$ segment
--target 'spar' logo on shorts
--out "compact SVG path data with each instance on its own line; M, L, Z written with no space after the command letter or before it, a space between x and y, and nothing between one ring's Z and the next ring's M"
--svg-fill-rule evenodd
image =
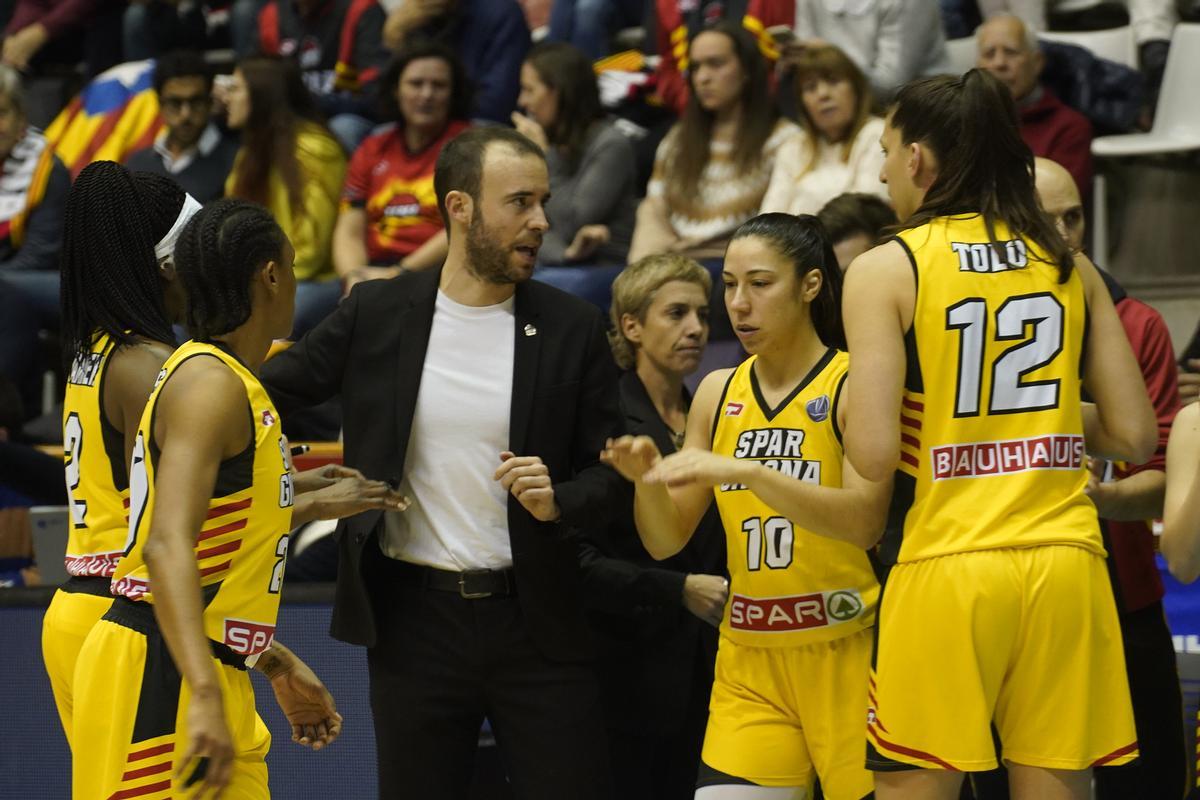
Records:
M744 404L735 402L727 402L724 412L724 416L740 416L744 409Z
M857 590L838 590L830 592L766 598L755 598L734 594L730 602L730 626L736 630L767 633L799 631L847 622L859 616L864 608Z

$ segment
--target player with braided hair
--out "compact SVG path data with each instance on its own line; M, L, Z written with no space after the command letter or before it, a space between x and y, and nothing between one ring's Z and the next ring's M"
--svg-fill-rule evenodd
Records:
M56 593L44 619L42 640L44 659L68 742L72 742L72 686L76 660L86 635L111 604L110 578L124 549L129 488L127 468L138 421L158 371L175 346L172 321L181 318L184 301L171 259L174 237L199 206L170 178L146 173L133 173L111 161L93 162L81 172L67 196L62 257L63 349L68 368L63 417L65 474L72 522L65 559L70 578Z
M77 749L72 767L75 799L180 795L190 788L247 800L268 797L265 757L271 737L255 710L248 668L266 673L298 743L318 749L335 740L342 721L327 690L306 665L273 639L290 528L316 518L333 519L371 509L402 510L408 503L384 483L350 476L298 497L278 414L256 375L273 340L290 332L294 310L294 249L265 208L244 201L223 199L199 211L183 229L175 254L179 278L187 290L186 316L194 339L180 346L163 364L137 427L130 467L129 537L111 584L116 601L84 641L76 672L75 737L89 746Z

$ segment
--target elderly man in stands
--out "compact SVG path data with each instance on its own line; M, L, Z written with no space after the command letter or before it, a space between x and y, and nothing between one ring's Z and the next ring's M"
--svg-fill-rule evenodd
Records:
M23 388L26 400L31 399L30 391L38 328L55 325L58 317L59 274L57 267L66 194L70 187L70 175L40 131L27 125L25 103L19 72L6 65L0 65L0 165L5 179L0 184L0 376L7 376Z
M1046 87L1039 82L1044 60L1035 35L1018 17L1003 15L988 20L975 32L978 49L978 66L989 71L1009 88L1017 104L1022 137L1035 155L1053 160L1067 169L1081 192L1087 193L1092 175L1091 143L1093 130L1087 118L1064 104Z

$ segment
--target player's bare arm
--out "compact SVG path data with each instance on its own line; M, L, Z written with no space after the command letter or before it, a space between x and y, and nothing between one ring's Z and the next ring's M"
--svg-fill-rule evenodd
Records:
M911 267L902 245L890 241L859 256L846 272L843 290L843 317L851 361L845 392L848 411L845 428L845 451L857 474L871 481L885 481L894 473L900 458L900 404L904 385L905 355L904 334L911 324L915 298L915 286Z
M1174 419L1167 450L1166 490L1163 521L1164 525L1160 543L1161 551L1173 576L1184 583L1190 583L1200 576L1200 460L1197 456L1200 451L1200 406L1190 404L1182 409Z
M154 611L169 651L192 692L188 713L189 743L180 765L180 778L195 768L195 759L208 758L201 789L218 790L231 780L233 751L232 741L224 715L222 692L203 624L203 606L200 573L193 551L214 489L220 463L245 449L251 437L247 395L241 380L228 368L213 358L194 358L180 366L160 392L152 435L162 449L155 474L156 506L143 551L155 597Z
M1085 414L1085 439L1089 453L1139 464L1151 458L1157 443L1157 421L1145 387L1143 376L1134 356L1107 289L1092 263L1083 254L1076 254L1075 265L1083 281L1090 322L1084 361L1084 386L1095 402L1095 415Z

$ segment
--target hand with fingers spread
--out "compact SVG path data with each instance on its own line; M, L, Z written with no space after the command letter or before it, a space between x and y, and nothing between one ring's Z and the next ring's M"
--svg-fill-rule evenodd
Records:
M626 436L607 440L605 449L600 453L600 460L614 469L628 480L635 483L643 479L644 475L662 459L655 441L649 436Z
M683 602L688 611L700 619L715 627L719 627L724 614L724 610L728 595L729 582L723 577L718 575L696 574L688 574L685 579L683 594Z
M526 510L536 519L543 522L550 522L559 519L561 512L556 501L548 468L538 456L518 456L508 450L500 453L501 464L494 473L494 480L499 481L505 490L511 493Z
M232 739L225 719L222 695L218 688L195 690L189 702L187 714L188 745L187 749L176 773L176 780L185 784L185 788L199 786L192 798L217 797L231 779L234 754Z
M656 483L671 486L680 486L692 484L709 485L744 483L745 470L758 467L755 462L748 462L697 448L686 448L662 459L643 476L643 481L652 484Z

